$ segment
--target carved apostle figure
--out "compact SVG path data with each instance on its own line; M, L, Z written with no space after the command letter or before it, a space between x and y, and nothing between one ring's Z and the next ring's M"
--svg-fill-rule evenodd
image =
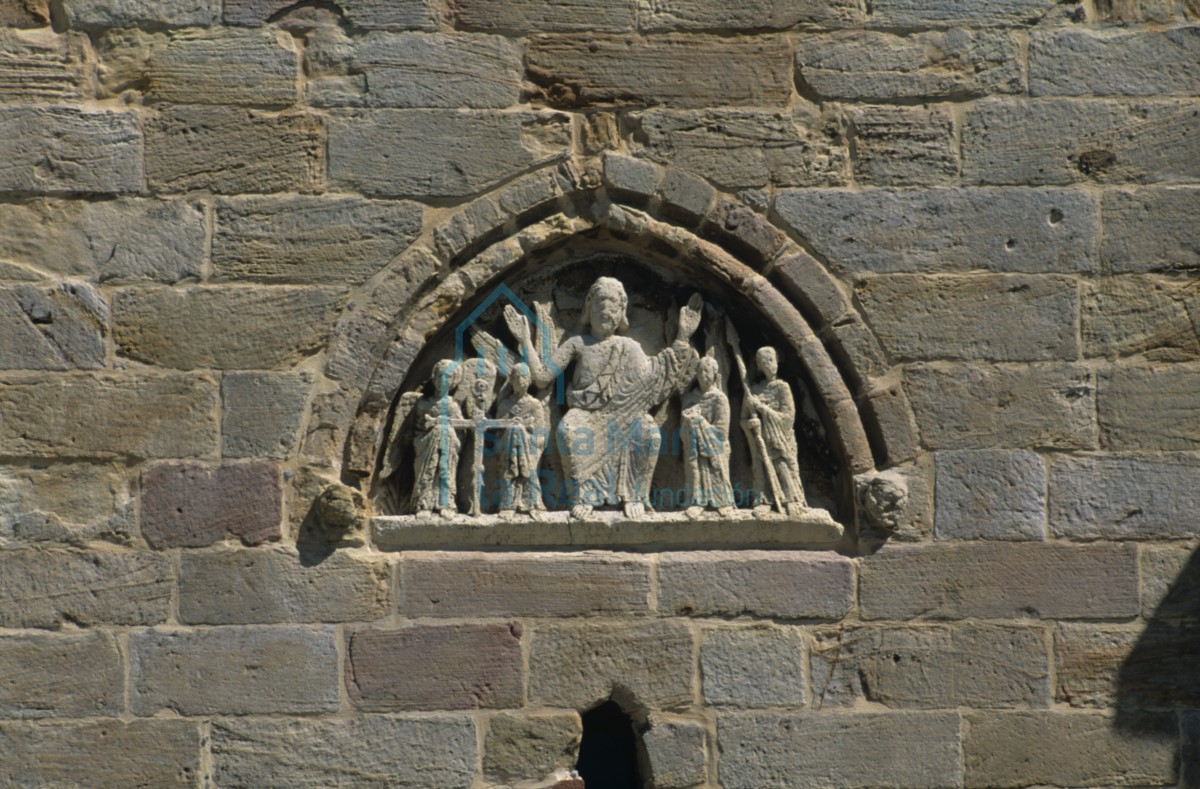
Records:
M794 431L796 412L794 397L788 382L778 379L778 360L775 348L767 346L759 349L756 355L756 364L763 378L751 385L743 403L743 425L748 437L753 457L754 485L760 496L755 510L761 513L773 504L780 510L794 516L808 510L799 471L798 448Z
M729 471L730 448L729 443L730 409L728 398L719 385L719 363L711 356L706 356L699 361L698 379L700 394L698 401L683 410L682 415L687 483L691 496L691 505L686 512L695 518L706 507L715 508L723 515L733 511L733 495Z
M693 378L698 355L689 341L699 325L703 304L697 293L680 312L675 343L650 357L637 341L620 333L628 329L627 314L628 298L621 281L603 276L595 281L585 296L581 332L568 338L551 353L552 366L545 365L531 339L528 320L511 308L505 312L511 330L523 347L523 355L529 362L535 386L546 387L558 372L573 368L566 396L567 410L556 428L556 443L562 458L573 518L585 518L596 505L621 505L627 518L639 517L644 513L661 440L658 425L649 411L686 387Z
M509 380L510 394L500 400L498 416L501 420L518 422L518 426L505 428L501 441L501 454L504 466L505 493L501 506L502 514L516 511L529 512L543 508L538 479L538 469L545 444L549 437L549 417L546 404L529 392L531 379L529 367L524 363L518 363L512 369Z
M456 481L461 441L454 423L462 419L462 411L452 394L458 379L458 371L454 362L442 359L435 366L433 372L434 395L420 398L415 407L415 423L414 444L415 452L413 492L417 514L428 517L434 509L447 518L456 513Z

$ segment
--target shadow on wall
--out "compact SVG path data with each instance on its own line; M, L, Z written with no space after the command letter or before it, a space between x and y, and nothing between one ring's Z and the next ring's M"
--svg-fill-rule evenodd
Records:
M1184 789L1200 789L1200 547L1187 555L1183 548L1163 546L1148 549L1151 553L1142 564L1145 615L1147 623L1118 669L1116 680L1116 727L1118 731L1141 737L1182 736L1180 786ZM1172 570L1184 555L1182 567L1172 576Z

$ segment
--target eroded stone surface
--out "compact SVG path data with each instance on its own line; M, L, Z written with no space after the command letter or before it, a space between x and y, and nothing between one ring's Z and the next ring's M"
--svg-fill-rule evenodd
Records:
M109 320L108 305L97 290L83 283L64 283L56 287L43 287L24 285L0 289L0 369L53 370L96 369L105 366L107 352L106 341Z
M579 747L583 731L579 716L575 714L516 715L503 713L489 717L484 742L483 773L491 780L506 782L540 780L557 770L572 768L577 761Z
M940 539L1002 539L1007 540L1044 539L1046 531L1046 466L1039 455L1026 451L981 450L977 451L945 451L936 453L935 534Z
M124 672L115 637L110 633L92 632L48 635L7 635L0 638L0 715L19 718L117 716L123 711Z
M63 106L30 106L0 106L0 127L6 131L0 139L0 190L40 194L70 192L132 193L141 190L143 172L141 152L142 134L138 119L134 112L110 110L87 110Z
M808 697L804 666L808 643L801 630L791 627L751 627L747 628L725 628L708 631L704 634L700 652L701 681L705 700L708 704L742 707L804 706Z
M150 467L142 476L141 521L143 535L153 548L205 547L230 535L238 537L248 544L256 544L279 536L282 504L281 484L277 467L269 462L247 462L214 467L193 463L161 464Z
M1114 455L1056 458L1049 469L1050 529L1055 535L1079 539L1129 539L1186 537L1195 535L1195 521L1200 511L1200 462L1188 455L1149 457Z

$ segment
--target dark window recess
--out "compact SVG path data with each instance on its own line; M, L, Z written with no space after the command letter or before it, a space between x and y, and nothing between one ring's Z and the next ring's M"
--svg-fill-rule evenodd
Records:
M609 700L582 715L583 733L577 769L587 789L642 789L645 783L638 766L638 739L633 722L617 703Z

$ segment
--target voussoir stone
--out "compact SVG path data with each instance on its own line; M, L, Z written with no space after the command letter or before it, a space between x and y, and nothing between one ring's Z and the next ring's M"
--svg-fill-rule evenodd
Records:
M0 717L38 718L53 717L116 716L121 714L123 706L124 672L116 639L111 633L97 632L0 636Z
M848 628L816 634L812 655L814 703L819 706L851 706L864 701L892 707L929 708L969 707L978 708L1048 706L1050 699L1050 674L1043 629L1039 628L964 624L945 626Z
M214 467L193 463L168 463L152 466L142 475L141 522L143 535L151 546L156 548L203 547L233 535L252 545L279 537L282 512L282 491L278 468L270 462L245 462Z
M1133 455L1097 455L1056 458L1050 468L1049 494L1051 532L1057 536L1075 539L1125 539L1174 538L1200 535L1196 525L1200 515L1200 460L1190 455L1168 455L1145 457Z
M0 204L0 279L34 280L53 277L80 276L110 281L152 280L172 283L182 279L199 277L206 239L203 211L184 201L153 200L133 198L96 202L37 199L21 203Z
M261 287L230 285L186 288L125 288L115 294L113 307L114 335L119 356L180 369L210 368L231 369L290 367L321 350L333 325L339 297L327 290L305 287Z
M898 360L949 359L1007 361L1026 361L1072 359L1078 355L1075 321L1078 305L1078 290L1075 278L1052 275L1000 274L926 276L918 274L890 274L862 279L855 290L864 315L886 350ZM1003 323L1005 331L996 330Z
M153 188L166 193L205 189L221 194L309 191L315 188L324 165L323 127L321 119L305 113L271 113L249 108L226 106L181 105L165 107L146 120L145 160L147 178Z
M1094 449L1097 443L1096 408L1096 385L1091 369L1083 365L1047 364L1027 366L959 364L913 364L905 370L905 384L925 446L934 449L977 449L999 447L1073 449Z
M1035 453L1021 450L953 450L936 452L935 517L935 535L940 539L968 539L1033 540L1044 539L1046 531L1046 467L1041 457Z
M1034 32L1031 38L1029 56L1031 95L1087 96L1120 95L1147 96L1195 96L1200 90L1200 27L1183 27L1159 31L1125 30L1105 30L1070 28Z
M346 654L346 682L350 698L360 710L375 711L493 708L510 708L520 706L523 697L521 634L520 624L420 625L398 629L358 629L349 636Z
M545 554L439 553L405 552L401 566L402 612L410 616L577 616L593 614L647 614L650 583L650 565L645 560L632 556L597 556L565 554Z
M114 110L92 110L61 106L0 106L0 127L6 131L0 139L0 190L33 193L84 192L123 193L138 192L142 187L143 169L141 151L143 135L135 112Z
M1017 60L1018 42L1010 33L957 29L900 35L872 31L850 31L801 38L797 49L796 60L800 78L807 87L824 97L854 100L976 96L994 93L1017 93L1023 91L1022 72Z
M893 546L860 561L860 607L863 619L1041 618L1082 618L1100 619L1132 617L1140 610L1136 551L1132 545L1077 546L1065 544L982 542L939 546Z
M414 239L421 229L422 209L417 203L372 201L350 196L269 196L222 199L216 203L212 258L213 272L215 278L275 282L360 284L382 269Z
M1174 781L1175 737L1149 735L1133 736L1116 728L1108 715L1051 711L1008 711L970 715L965 742L965 784L969 786L1018 787L1037 785L1074 786L1135 786L1166 785Z
M965 183L1029 185L1064 184L1083 182L1121 183L1194 182L1200 175L1200 158L1191 155L1200 143L1200 115L1194 102L1175 100L1145 100L1126 102L1104 99L1072 99L1044 98L1025 100L988 99L976 103L968 109L962 128L962 177ZM1125 133L1135 127L1137 134Z
M848 146L839 121L832 113L767 111L723 108L707 110L681 110L649 109L631 116L640 131L634 138L641 154L657 162L703 175L714 183L729 188L748 188L772 184L782 186L819 186L843 184L847 179Z
M761 789L766 786L833 786L861 789L883 786L961 786L960 717L954 712L846 713L823 711L811 713L722 713L717 716L717 740L722 755L719 766L721 785L729 789Z
M0 389L0 409L6 417L0 421L0 454L52 457L66 453L73 457L105 457L176 458L214 455L219 445L216 382L208 376L182 375L151 376L84 373L80 374L7 378Z
M144 27L177 27L213 25L219 21L221 13L221 0L63 0L63 6L69 26L73 28L90 29Z
M476 745L475 724L467 716L444 716L413 718L389 715L361 715L350 718L317 720L307 719L219 718L212 721L212 757L214 782L221 787L240 788L275 786L293 789L322 789L331 785L356 789L384 789L391 786L415 789L469 789L475 774Z
M179 583L179 616L181 621L191 624L315 623L372 620L388 614L390 575L387 565L379 561L367 561L338 551L317 565L305 566L294 551L273 549L200 552L184 551L181 561Z
M595 34L537 36L531 40L525 56L526 74L535 87L537 98L551 105L565 107L613 104L617 105L662 104L686 107L721 105L783 106L790 98L792 90L791 48L785 39L773 36L739 37L690 36L670 33L646 38Z
M818 189L784 191L774 205L784 223L809 240L835 267L852 272L938 272L984 270L997 272L1070 273L1095 270L1097 263L1098 210L1093 197L1078 189L949 189L938 188L925 190L866 189L862 190Z
M0 722L0 740L5 758L0 759L0 784L8 786L83 786L107 789L136 786L173 787L195 787L200 779L201 732L199 722L180 720L136 720L128 723L112 719L87 722L54 723Z
M855 582L853 564L843 557L809 552L775 551L742 551L731 554L716 552L680 552L661 555L658 568L658 592L659 612L664 615L725 616L749 615L794 619L837 619L847 615L853 603Z
M1196 396L1200 388L1200 363L1190 362L1165 365L1117 364L1101 371L1099 378L1099 419L1103 445L1112 450L1142 449L1187 450L1200 448L1200 399Z
M86 49L81 37L54 33L48 29L23 31L15 30L0 30L0 101L30 101L78 102L83 98L89 79L86 67ZM4 14L0 10L0 21Z
M799 627L766 627L724 628L707 631L704 635L700 651L701 680L705 702L714 705L748 707L804 706L808 699L804 668L807 651L807 639Z
M269 627L214 627L195 630L139 630L129 634L130 668L130 706L135 715L152 715L162 709L171 709L182 715L302 713L336 712L339 705L338 660L334 627L308 628L291 626Z
M1190 272L1200 268L1200 226L1193 220L1200 211L1200 188L1158 188L1106 190L1103 195L1101 211L1104 223L1104 235L1101 251L1103 258L1114 273Z
M571 768L576 764L582 733L582 725L579 715L573 712L532 715L498 714L489 717L484 743L483 772L490 779L498 782L539 781L557 770Z
M670 709L690 706L693 698L692 669L694 637L690 629L682 622L661 620L647 623L612 623L596 624L572 623L539 625L532 634L529 657L529 696L531 702L552 706L585 709L610 698L615 692L629 696L627 702L655 709Z
M0 369L52 370L95 369L105 366L107 353L106 342L109 309L100 292L85 283L64 283L51 287L23 285L0 289Z
M102 624L127 625L150 625L165 622L170 608L172 576L169 558L152 552L120 552L30 548L0 552L0 577L4 578L6 604L0 608L0 626L13 628L28 627L58 629L68 622L84 627Z
M429 110L384 110L342 114L331 119L329 131L329 171L332 182L372 195L464 197L484 190L487 186L566 155L570 140L570 126L566 116L556 113Z

